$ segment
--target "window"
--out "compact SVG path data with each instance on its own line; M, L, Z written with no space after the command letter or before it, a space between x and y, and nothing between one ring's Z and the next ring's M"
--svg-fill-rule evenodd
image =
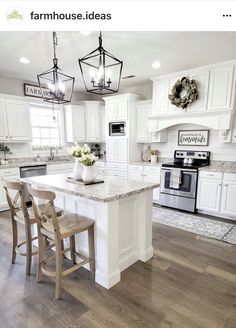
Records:
M53 146L60 147L62 146L62 111L59 109L55 109L54 115L55 119L53 117L53 111L51 106L32 105L30 109L31 120L32 130L32 137L33 141L32 144L33 148L40 148Z

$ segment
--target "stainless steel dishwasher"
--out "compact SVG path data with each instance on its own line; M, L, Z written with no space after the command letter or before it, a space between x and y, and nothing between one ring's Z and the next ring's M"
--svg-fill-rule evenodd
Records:
M23 178L38 176L46 175L47 173L47 166L46 164L44 165L40 165L24 166L20 167L20 177ZM31 203L28 190L26 187L24 190L24 195L26 202L27 206L33 205Z

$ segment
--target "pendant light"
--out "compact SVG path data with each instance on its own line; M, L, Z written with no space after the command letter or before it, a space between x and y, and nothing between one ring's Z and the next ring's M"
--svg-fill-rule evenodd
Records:
M113 55L104 49L102 45L102 34L100 31L99 38L99 46L93 51L89 53L89 54L78 60L84 83L87 92L100 95L109 94L113 93L118 92L120 83L121 73L122 73L123 61L119 60Z
M58 41L56 32L53 32L53 57L54 55L53 62L53 67L38 75L37 74L38 82L40 87L43 100L55 104L59 104L68 103L71 101L74 85L75 78L63 73L58 66L58 59L56 55L56 46L58 45ZM49 88L49 92L45 92L44 87Z

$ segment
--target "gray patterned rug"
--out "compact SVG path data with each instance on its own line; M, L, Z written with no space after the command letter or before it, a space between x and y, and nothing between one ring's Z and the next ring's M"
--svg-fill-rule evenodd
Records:
M211 219L204 217L191 214L184 213L163 208L157 207L153 207L153 221L162 224L177 228L201 235L210 238L212 238L232 244L236 245L236 224L222 222L217 220Z

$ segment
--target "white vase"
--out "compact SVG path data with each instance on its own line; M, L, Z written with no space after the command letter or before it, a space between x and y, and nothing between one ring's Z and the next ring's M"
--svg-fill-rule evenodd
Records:
M79 180L83 179L82 178L83 166L80 164L79 159L80 158L75 158L75 162L73 170L73 175L74 179Z
M151 163L153 163L157 162L157 155L151 155Z
M96 176L96 168L93 166L85 166L83 167L82 180L86 183L91 182L95 180Z

